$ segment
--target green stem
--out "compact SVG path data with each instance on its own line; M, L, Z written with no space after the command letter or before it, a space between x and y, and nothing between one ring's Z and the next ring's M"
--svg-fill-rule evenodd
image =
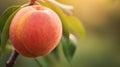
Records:
M41 63L40 63L38 59L34 58L36 59L34 59L36 63L37 63L39 67L43 67Z

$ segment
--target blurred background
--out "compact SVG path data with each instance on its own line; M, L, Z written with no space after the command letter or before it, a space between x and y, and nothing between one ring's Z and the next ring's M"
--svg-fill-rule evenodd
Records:
M50 58L46 57L49 61L48 62L50 63L46 64L45 62L42 57L39 57L40 60L42 60L44 61L39 61L49 67L120 67L120 0L57 0L60 2L64 4L66 4L74 6L74 15L78 17L83 24L86 30L86 40L82 41L80 39L78 46L77 44L77 49L75 53L74 57L71 63L72 64L68 63L64 56L62 50L60 53L60 57L61 59L59 61L55 60L55 58L49 54ZM36 61L35 63L33 59L32 59L21 56L19 56L14 66L15 67L37 67ZM28 2L28 0L0 0L0 16L4 10L8 7L10 6L23 4ZM4 55L0 56L0 67L4 67L5 62L8 58L11 52L11 49L7 50Z

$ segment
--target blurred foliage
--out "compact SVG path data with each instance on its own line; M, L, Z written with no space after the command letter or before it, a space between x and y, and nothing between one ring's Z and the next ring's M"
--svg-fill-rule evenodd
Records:
M56 61L53 54L48 57L46 56L45 58L41 57L37 58L45 65L43 66L54 67L70 67L71 65L74 67L120 67L120 30L120 1L118 0L57 0L60 1L62 3L70 5L72 5L75 7L74 11L74 15L78 17L81 20L85 27L87 32L87 37L85 41L83 41L79 40L79 45L77 45L77 48L71 64L69 64L65 58L65 57L62 50L61 51L62 46L60 45L59 45L60 47L58 48L60 57L59 56L60 60L58 61ZM34 61L33 59L28 58L21 56L19 56L15 64L15 67L24 67L24 65L27 67L37 67L37 65ZM4 10L9 6L15 5L22 4L27 2L27 0L0 0L0 16ZM11 50L9 49L7 49L5 53L4 51L4 54L0 56L0 67L4 67L3 66L10 55ZM49 59L49 61L46 65L46 60L47 62ZM7 2L7 4L4 3ZM18 66L21 65L23 66Z
M5 45L6 45L9 38L9 27L11 23L11 21L14 16L19 9L21 7L17 6L16 7L12 7L7 9L6 10L0 18L0 22L1 26L0 24L1 30L0 29L1 36L0 34L1 38L0 41L1 39L1 41L0 45L1 43L1 48L4 49L5 49Z

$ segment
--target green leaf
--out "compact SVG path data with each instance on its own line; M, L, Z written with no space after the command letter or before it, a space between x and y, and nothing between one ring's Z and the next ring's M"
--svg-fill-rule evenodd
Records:
M69 16L65 14L62 10L63 9L61 9L49 1L47 1L42 4L44 5L55 11L59 16L62 22L63 30L63 35L67 37L69 37L69 35L70 31L74 32L74 33L83 39L85 39L85 30L82 24L78 19L73 16Z
M36 58L34 59L37 64L39 67L43 67L43 63L42 65L39 60Z
M8 18L7 20L6 18L6 21L2 31L1 38L1 43L2 49L4 49L6 45L7 41L9 37L9 27L11 23L12 19L16 13L20 8L18 7L17 9L13 11L13 12ZM9 11L11 11L10 9ZM15 6L15 8L16 8L16 7Z
M71 61L74 55L76 48L75 42L74 44L73 41L69 40L70 39L63 36L61 40L61 43L63 47L63 51L65 56L69 62Z
M19 8L18 6L13 6L8 8L7 8L3 14L2 15L1 17L0 15L0 38L1 38L1 34L4 26L6 22L9 17L15 10ZM1 39L0 40L0 46L1 44Z
M57 46L52 52L52 53L56 59L59 59L59 52L58 47L60 46Z
M1 33L5 24L5 23L10 15L17 9L20 7L18 6L13 6L8 8L7 8L0 18L0 33Z
M79 21L80 20L75 17L71 16L66 16L66 18L65 18L67 22L66 23L68 26L70 31L74 32L74 33L83 39L85 39L85 30L83 24Z

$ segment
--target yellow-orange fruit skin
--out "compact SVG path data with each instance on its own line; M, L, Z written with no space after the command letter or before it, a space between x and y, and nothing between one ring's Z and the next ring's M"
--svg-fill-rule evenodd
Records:
M62 25L60 20L58 16L55 12L48 8L38 5L34 5L32 6L28 6L23 8L17 12L12 21L10 26L9 33L10 39L16 51L24 56L29 57L33 57L42 56L48 54L50 52L56 47L60 40L62 35Z

